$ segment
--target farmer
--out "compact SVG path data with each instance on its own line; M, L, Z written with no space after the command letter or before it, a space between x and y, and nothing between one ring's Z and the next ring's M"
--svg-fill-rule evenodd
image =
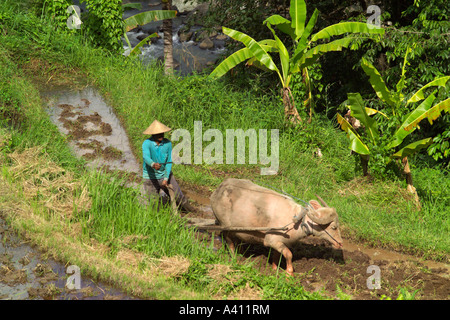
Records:
M143 156L143 178L145 190L150 199L157 199L159 208L161 203L167 204L170 198L168 188L172 187L175 195L177 205L187 211L195 212L195 208L190 205L187 199L183 194L179 186L172 173L172 145L171 141L164 137L164 133L172 130L157 120L152 121L154 122L142 133L148 135L152 135L142 143Z

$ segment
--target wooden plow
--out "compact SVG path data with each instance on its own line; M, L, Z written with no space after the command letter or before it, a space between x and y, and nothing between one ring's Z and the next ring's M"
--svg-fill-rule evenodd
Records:
M188 225L192 226L199 230L220 231L250 231L269 232L284 231L289 230L287 226L275 228L265 227L229 227L217 225L215 219L210 219L192 218L186 217Z

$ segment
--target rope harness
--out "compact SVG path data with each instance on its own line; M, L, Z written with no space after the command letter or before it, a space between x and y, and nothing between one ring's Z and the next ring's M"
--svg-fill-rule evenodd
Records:
M292 223L296 224L300 222L300 227L305 233L308 236L313 234L312 229L309 224L304 221L304 218L307 213L311 208L314 212L315 210L312 206L308 204L309 208L301 207L302 208L297 216L294 216L292 221L288 225L292 224ZM323 226L319 224L315 224L318 226L334 241L340 245L342 246L342 243L336 240Z

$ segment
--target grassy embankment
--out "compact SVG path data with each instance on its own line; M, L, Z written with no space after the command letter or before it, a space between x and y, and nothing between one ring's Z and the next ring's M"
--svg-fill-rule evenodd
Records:
M364 240L371 244L394 248L436 259L447 259L449 250L449 178L439 170L431 168L413 168L415 182L421 196L422 211L418 211L404 190L404 182L388 180L366 181L355 168L355 159L348 153L346 136L328 120L317 117L313 123L299 128L287 128L283 126L281 104L276 97L256 95L250 92L243 92L223 82L208 82L204 77L194 76L181 79L165 77L157 67L143 67L137 62L109 55L85 45L79 37L56 34L47 24L22 13L12 12L6 5L2 10L3 35L1 64L2 96L2 118L15 117L20 126L13 130L1 130L4 138L8 131L12 139L3 139L2 190L2 212L14 212L9 218L19 231L32 234L36 242L62 259L84 266L86 272L133 288L131 292L158 298L206 297L194 292L206 284L220 295L239 295L239 290L254 286L260 296L267 298L318 297L305 294L302 290L285 292L283 280L258 277L245 267L247 275L237 281L216 282L210 274L214 264L225 263L225 258L213 254L194 241L194 235L183 227L181 222L168 223L167 215L154 213L140 206L136 192L123 186L119 179L84 171L82 162L71 155L65 140L51 123L43 109L38 90L53 84L75 87L84 83L78 79L83 77L103 93L122 120L137 154L141 158L142 131L155 118L175 128L193 129L194 121L203 121L203 131L213 127L224 132L228 128L280 129L280 167L277 176L259 176L259 166L241 165L213 165L175 166L175 173L183 181L213 189L225 176L244 177L275 186L306 200L312 199L316 192L339 211L344 238ZM60 216L54 208L46 208L44 198L35 193L27 197L21 185L31 176L14 174L11 169L17 164L10 157L10 152L20 152L36 146L41 146L40 155L50 163L64 171L36 172L38 184L67 174L75 185L73 191L77 199L88 193L87 207L75 208L75 214ZM168 277L157 275L164 263L181 266L174 259L187 260L186 269L180 268ZM324 156L320 159L313 154L318 145ZM190 286L193 290L180 290L180 286ZM139 277L131 271L138 269L141 273ZM58 188L49 191L58 194Z

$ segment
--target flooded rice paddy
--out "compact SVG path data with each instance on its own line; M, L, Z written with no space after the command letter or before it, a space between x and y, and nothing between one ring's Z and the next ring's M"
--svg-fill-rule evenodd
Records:
M127 300L134 299L119 290L100 282L95 281L79 273L80 277L76 280L69 277L76 275L69 266L48 257L37 249L19 237L8 225L4 219L0 216L0 300ZM79 284L79 289L74 285Z

